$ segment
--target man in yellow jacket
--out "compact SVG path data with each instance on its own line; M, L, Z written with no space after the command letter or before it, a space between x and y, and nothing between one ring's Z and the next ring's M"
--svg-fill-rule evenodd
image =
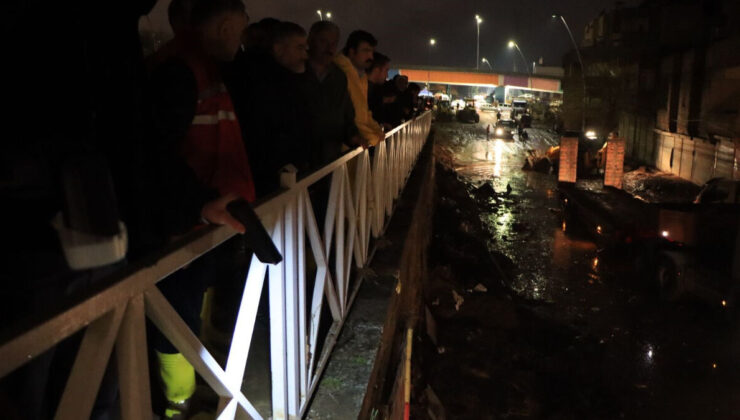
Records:
M373 35L363 30L357 30L350 34L342 53L335 58L334 63L346 74L348 88L355 112L355 122L365 147L376 146L384 137L381 126L374 120L368 105L368 83L366 71L372 64L374 50L377 42Z

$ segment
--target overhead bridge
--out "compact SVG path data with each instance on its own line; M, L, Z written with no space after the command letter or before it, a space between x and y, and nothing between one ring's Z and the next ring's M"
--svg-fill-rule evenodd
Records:
M410 82L415 82L425 84L438 84L468 86L495 87L513 88L562 94L561 77L537 74L493 72L481 71L473 69L462 69L443 67L402 65L397 67L398 74L407 76Z

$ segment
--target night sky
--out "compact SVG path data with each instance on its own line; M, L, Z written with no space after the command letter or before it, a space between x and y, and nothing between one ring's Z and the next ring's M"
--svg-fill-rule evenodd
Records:
M316 10L332 11L333 19L342 29L342 45L347 34L354 29L366 29L379 39L378 50L390 56L395 64L427 64L428 38L433 37L438 41L431 54L431 65L455 67L475 67L476 41L475 13L480 14L483 19L480 29L480 55L487 58L496 70L511 71L514 59L521 60L515 51L505 48L509 39L515 39L530 64L543 56L545 65L562 65L562 56L570 47L570 41L563 25L551 19L553 12L564 15L578 42L582 38L584 25L602 10L614 8L614 0L367 0L324 0L312 1L300 0L256 1L246 0L246 6L252 22L268 16L293 21L307 28L318 18ZM166 25L166 0L160 0L145 25L159 29ZM624 2L629 6L637 4L637 0Z

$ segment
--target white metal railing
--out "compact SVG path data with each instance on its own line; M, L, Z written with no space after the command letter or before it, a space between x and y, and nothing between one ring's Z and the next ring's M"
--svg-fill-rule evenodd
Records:
M122 419L137 420L151 418L145 321L147 316L185 357L219 396L218 419L263 418L241 390L263 284L266 277L269 283L270 339L273 420L302 418L361 282L350 283L351 268L366 266L372 256L370 239L381 235L428 135L431 125L431 113L427 112L385 134L386 139L374 148L374 153L358 148L292 185L289 189L257 207L256 211L284 258L283 263L268 266L253 257L248 272L225 369L221 367L155 286L157 282L236 234L228 227L214 227L192 235L165 251L155 264L138 269L98 294L51 317L0 346L0 378L4 376L76 332L87 327L55 418L76 420L89 417L106 367L115 345L119 376ZM307 189L325 176L332 176L323 234L319 230ZM324 295L329 306L332 325L327 335L319 336ZM306 258L310 251L316 266L316 277L312 290L308 290ZM328 255L334 255L332 267Z

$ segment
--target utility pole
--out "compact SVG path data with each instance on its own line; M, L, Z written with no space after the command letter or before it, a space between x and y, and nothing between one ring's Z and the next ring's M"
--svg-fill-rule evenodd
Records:
M477 37L476 58L476 70L478 70L480 61L479 62L480 56L479 58L480 42L480 25L483 21L480 15L476 14L475 17L476 21L477 33Z
M551 18L560 18L566 29L576 52L580 67L581 67L581 74L583 94L582 97L582 132L585 131L585 124L586 102L586 91L585 70L579 48L567 23L563 15L553 14Z

